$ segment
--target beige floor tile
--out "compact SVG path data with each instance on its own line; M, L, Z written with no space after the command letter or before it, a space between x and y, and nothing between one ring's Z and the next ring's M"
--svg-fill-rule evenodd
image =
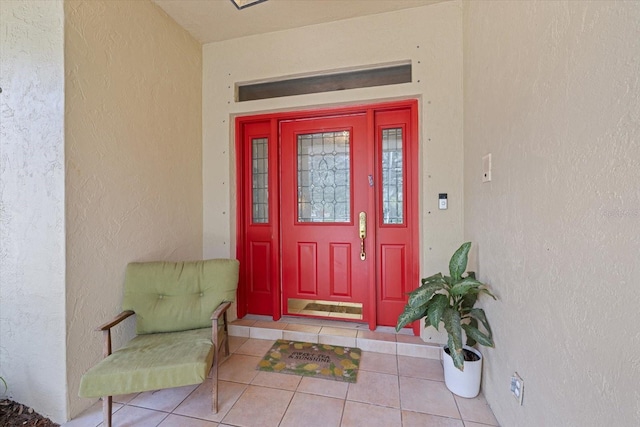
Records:
M456 402L457 402L460 413L463 420L470 421L493 426L497 426L498 423L483 395L482 394L477 397L472 399L464 398L458 396L454 396Z
M220 365L218 375L219 379L222 380L249 384L258 373L256 368L262 357L234 354Z
M464 427L491 427L486 424L483 424L470 421L464 421Z
M294 341L306 342L317 343L318 341L318 335L314 333L301 332L285 330L283 332L283 340Z
M457 419L442 417L434 415L420 413L407 411L402 411L402 427L422 427L426 426L433 427L465 427L462 421Z
M415 344L422 345L426 345L426 343L418 336L402 334L397 334L396 337L396 341L399 343Z
M61 425L61 427L95 427L102 424L103 419L102 408L102 402L100 399L90 407L73 419ZM118 403L113 403L112 410L112 414L121 409L124 406Z
M438 381L444 381L443 366L439 360L402 356L398 356L398 363L399 375L409 377L427 379Z
M175 414L217 422L221 421L237 401L248 386L244 384L233 383L231 382L219 381L218 388L218 412L214 414L212 410L211 384L208 380L200 386L181 404L172 412Z
M397 375L398 371L398 363L396 355L389 354L370 352L363 352L360 363L360 370L363 370Z
M219 425L215 422L199 419L170 414L165 420L160 423L158 427L215 427Z
M300 426L309 427L338 427L341 421L344 403L344 400L322 396L302 393L296 393L293 398L279 426L280 427L296 427Z
M459 419L461 419L453 395L446 387L443 382L421 379L405 377L399 377L400 381L400 397L402 409L405 410L430 414Z
M347 347L356 347L356 338L354 337L341 336L329 335L318 335L318 343L322 344L337 345Z
M358 331L354 329L338 328L334 327L322 326L320 333L322 335L327 335L342 336L356 338Z
M294 392L255 386L249 386L231 410L223 419L224 423L236 426L250 427L259 426L277 426L282 418L293 396Z
M249 337L251 338L265 340L273 340L282 339L283 335L283 329L256 328L252 327L250 330Z
M396 354L396 341L387 341L371 339L363 338L356 338L356 346L364 351L368 351L380 353L391 354Z
M112 425L119 427L155 427L167 417L167 413L131 406L126 406L113 414Z
M303 377L297 389L298 392L314 394L342 399L345 399L347 394L349 384L344 382L308 377Z
M255 324L256 320L250 319L237 319L232 322L230 322L230 325L239 326L252 326Z
M130 394L129 394L113 396L113 402L121 403L122 404L126 404L128 403L137 396L138 396L139 393L132 393Z
M256 321L252 326L252 328L256 328L275 329L284 330L288 325L288 323L284 322L262 321Z
M363 426L372 427L380 427L401 426L401 414L399 409L379 406L363 403L350 401L346 401L341 427L359 427Z
M439 346L435 346L423 344L415 344L409 343L397 342L397 354L404 356L424 358L436 360L440 360L440 352L441 350Z
M396 335L392 334L363 330L359 330L357 334L357 338L361 338L365 339L390 342L396 342Z
M237 325L230 324L228 330L230 336L248 338L250 335L251 327L247 326Z
M140 393L128 403L133 406L162 411L169 412L173 411L181 402L199 386L197 385L191 385L189 386L179 387L152 391Z
M253 385L274 388L285 390L295 391L299 384L302 378L301 376L285 374L284 373L266 372L259 372L251 383Z
M365 371L359 371L357 382L349 385L347 396L347 400L397 408L400 408L400 399L398 381L398 377L394 375Z
M229 344L230 352L233 353L243 344L249 339L247 337L243 337L229 336Z
M301 332L317 334L321 331L321 327L317 325L294 324L289 323L285 329L286 331L290 331Z
M268 340L254 339L250 338L241 345L234 353L252 356L256 356L262 358L265 354L274 344L274 340Z

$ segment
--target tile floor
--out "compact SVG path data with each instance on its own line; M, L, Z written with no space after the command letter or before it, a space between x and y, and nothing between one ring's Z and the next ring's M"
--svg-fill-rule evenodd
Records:
M273 322L256 317L237 321L232 324L230 341L231 355L221 363L219 373L219 412L215 415L211 411L209 379L200 385L114 397L114 427L136 426L183 427L245 426L260 427L399 426L478 427L499 425L482 394L474 399L460 398L449 392L443 382L443 372L437 351L417 338L384 330L372 332L355 323L298 319ZM363 351L357 383L351 384L292 375L256 371L256 365L277 338L291 339L360 347ZM102 425L101 401L62 427L94 427Z

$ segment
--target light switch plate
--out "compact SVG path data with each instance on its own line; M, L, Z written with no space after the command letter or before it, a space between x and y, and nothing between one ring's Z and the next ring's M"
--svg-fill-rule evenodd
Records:
M487 182L491 181L491 172L492 166L491 153L490 153L482 157L483 174L482 181L483 182Z

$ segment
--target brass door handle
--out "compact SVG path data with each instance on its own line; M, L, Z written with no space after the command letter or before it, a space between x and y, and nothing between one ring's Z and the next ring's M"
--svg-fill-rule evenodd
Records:
M365 261L366 257L365 247L366 229L366 212L359 212L359 228L360 246L360 259Z

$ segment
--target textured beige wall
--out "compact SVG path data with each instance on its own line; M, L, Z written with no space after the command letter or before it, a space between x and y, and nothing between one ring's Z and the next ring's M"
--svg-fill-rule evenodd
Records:
M448 2L417 8L215 43L206 44L203 48L204 59L203 88L204 240L204 256L235 256L235 217L236 213L233 126L233 116L261 112L302 109L406 98L420 98L420 136L421 258L422 274L447 268L449 255L459 246L463 236L462 109L462 7L461 2ZM234 101L235 83L406 60L411 60L413 65L413 82L407 84L315 94L239 103ZM438 192L449 192L449 210L437 210Z
M41 413L55 420L64 420L66 416L65 339L64 160L64 18L62 1L13 1L1 0L0 6L0 163L0 374L8 383L8 396L34 408ZM4 395L4 385L0 384L0 396Z
M640 297L640 76L640 2L529 1L525 2L486 1L465 3L464 51L465 237L476 243L480 278L491 284L500 301L484 303L495 334L496 349L486 350L484 392L502 426L640 426L640 342L638 304ZM509 394L509 377L516 370L525 380L523 407ZM491 183L481 183L481 157L492 152L493 176Z
M101 336L92 329L120 311L125 266L129 261L198 259L202 253L202 165L201 133L202 59L201 46L158 7L146 1L65 1L66 124L67 208L67 357L70 415L74 416L91 404L90 400L76 397L81 374L101 358ZM127 326L118 330L114 341L120 342L131 334L133 322L128 322Z

